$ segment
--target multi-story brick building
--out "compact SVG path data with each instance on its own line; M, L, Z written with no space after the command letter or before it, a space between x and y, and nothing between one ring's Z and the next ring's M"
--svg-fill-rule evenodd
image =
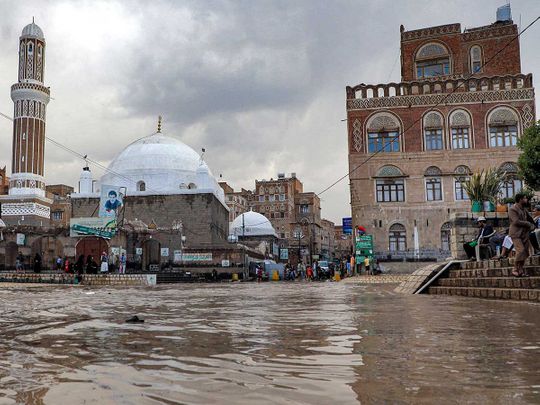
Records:
M508 174L503 190L503 197L512 197L523 185L517 174L517 138L535 121L535 107L532 74L522 74L517 26L510 20L462 31L459 23L408 31L401 27L401 82L372 85L363 84L346 88L351 201L353 224L364 226L374 237L376 250L379 254L404 255L415 250L415 240L422 256L448 256L450 241L450 226L448 222L451 212L470 211L470 202L461 184L472 173L488 167L503 167Z
M51 208L51 224L54 226L69 226L69 222L71 217L71 204L70 195L74 192L74 188L70 186L62 184L55 185L46 185L46 196L53 201Z
M6 174L6 168L4 165L4 168L0 169L0 195L3 195L8 194L9 186L9 179Z
M347 258L352 252L352 235L343 233L343 226L337 224L334 228L335 252L335 257L340 259Z
M241 191L236 192L228 183L224 182L219 182L219 184L223 190L225 194L225 201L229 209L229 222L233 222L235 218L246 212L250 210L250 201L252 201L252 191L248 190L242 188Z

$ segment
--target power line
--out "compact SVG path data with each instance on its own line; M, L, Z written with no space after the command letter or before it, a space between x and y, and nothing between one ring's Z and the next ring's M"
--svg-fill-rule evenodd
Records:
M375 152L354 168L339 178L327 187L318 193L316 194L319 196L332 188L367 163L376 156L384 151L384 148ZM539 15L525 28L510 40L490 58L483 63L480 67L481 69L491 62L497 56L513 42L517 39L540 19ZM458 89L466 83L464 82L472 77L477 73L472 73L463 78L455 88L433 106L428 109L425 113L434 111L436 107L443 103ZM390 145L397 141L399 141L403 134L413 127L419 122L421 121L422 117L420 117L401 132L387 145Z

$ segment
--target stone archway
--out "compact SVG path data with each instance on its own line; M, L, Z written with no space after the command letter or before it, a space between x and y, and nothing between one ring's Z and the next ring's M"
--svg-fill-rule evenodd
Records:
M76 255L77 259L80 255L84 255L86 261L87 256L92 256L96 262L99 262L101 254L104 250L108 255L109 249L109 245L107 240L99 237L83 237L77 242L76 247Z
M151 265L160 265L161 257L161 244L157 240L153 239L149 239L144 241L142 245L143 252L142 259L143 270L149 271Z

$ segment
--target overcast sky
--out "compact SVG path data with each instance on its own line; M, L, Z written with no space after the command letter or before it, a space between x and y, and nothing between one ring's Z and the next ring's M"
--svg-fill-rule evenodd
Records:
M383 0L377 1L344 0L224 1L44 1L0 0L0 112L12 115L10 87L17 79L18 39L22 29L35 16L36 23L43 29L47 43L45 84L52 89L47 115L47 136L107 165L127 144L156 130L157 115L164 115L164 133L177 137L198 151L203 147L207 150L206 159L214 174L220 175L235 188L253 188L255 179L275 178L278 172L295 173L304 183L305 191L320 191L347 172L347 138L345 118L345 86L361 83L376 83L400 80L399 55L399 27L402 23L407 30L460 21L462 28L494 23L496 8L506 0L414 1ZM76 185L83 162L48 141L46 148L46 182ZM347 179L321 196L323 216L338 222L351 213ZM539 22L521 38L522 72L535 74L535 87L539 88L540 52L540 26ZM512 7L514 21L524 27L540 13L540 0L513 0ZM10 122L0 117L0 166L10 166L12 127ZM104 173L101 169L92 168L96 179Z

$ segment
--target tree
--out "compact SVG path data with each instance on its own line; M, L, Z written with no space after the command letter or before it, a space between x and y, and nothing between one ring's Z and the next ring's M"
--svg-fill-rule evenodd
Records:
M518 159L518 163L520 174L527 185L529 187L535 190L540 190L540 121L539 121L527 129L526 129L524 134L518 141L518 147L522 152Z

